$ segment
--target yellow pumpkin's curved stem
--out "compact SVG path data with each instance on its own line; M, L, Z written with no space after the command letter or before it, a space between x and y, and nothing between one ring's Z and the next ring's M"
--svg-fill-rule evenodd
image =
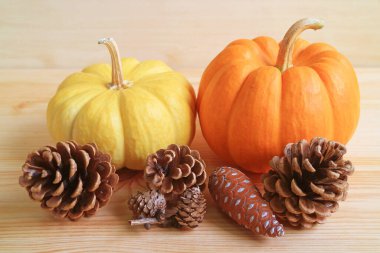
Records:
M292 62L294 46L295 42L298 37L304 30L311 29L317 30L323 28L324 24L321 20L310 18L306 18L298 21L292 25L286 33L281 43L280 42L280 47L276 65L282 72L286 71L288 68L292 67Z
M121 89L124 87L124 82L122 72L122 67L121 60L118 48L116 43L114 39L112 38L103 38L98 41L98 44L104 44L108 49L111 56L112 68L112 82L110 85L111 88L116 86L116 88Z

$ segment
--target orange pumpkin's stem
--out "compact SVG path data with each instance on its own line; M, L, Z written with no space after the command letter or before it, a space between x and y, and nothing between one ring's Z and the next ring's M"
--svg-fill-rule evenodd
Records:
M292 67L292 61L294 46L295 42L297 38L304 30L311 29L317 30L323 28L323 23L321 20L310 18L306 18L298 21L292 25L286 33L281 43L277 60L277 67L283 72L287 70L288 68Z
M113 88L122 89L124 86L122 71L122 67L121 60L118 48L116 43L114 39L112 38L103 38L98 41L98 44L104 44L108 49L111 56L112 66L112 83L110 84L110 88Z

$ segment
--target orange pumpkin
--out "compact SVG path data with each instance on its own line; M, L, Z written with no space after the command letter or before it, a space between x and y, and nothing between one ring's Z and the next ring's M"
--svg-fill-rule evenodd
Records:
M288 31L280 44L270 37L258 37L252 40L242 39L231 42L209 65L202 76L197 102L202 132L209 145L220 158L247 170L255 172L265 172L269 169L268 162L274 155L279 155L286 144L301 139L310 139L316 136L322 136L346 144L354 133L359 119L360 101L359 89L355 72L349 60L327 43L311 43L297 38L300 33L307 29L319 29L323 27L321 21L314 19L304 19L295 23Z

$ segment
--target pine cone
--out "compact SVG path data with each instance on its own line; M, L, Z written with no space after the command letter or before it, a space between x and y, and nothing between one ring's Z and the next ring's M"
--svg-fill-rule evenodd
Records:
M206 200L203 195L198 186L186 189L184 193L181 194L177 203L177 212L174 217L175 223L178 227L187 228L194 228L198 226L203 220L204 216L206 212Z
M343 159L343 155L347 152L345 146L339 143L321 138L315 138L310 141L310 145L305 139L295 144L291 143L285 146L284 153L286 155L280 158L276 156L270 162L272 169L268 174L263 175L262 180L264 184L265 192L264 197L270 204L275 213L282 219L287 221L293 226L301 226L309 228L316 223L321 223L329 216L338 209L338 201L343 200L346 198L348 188L347 177L353 173L354 169L350 161Z
M161 149L147 157L147 164L144 172L144 176L150 189L159 190L168 199L174 195L182 194L187 188L194 186L199 186L202 191L204 190L206 178L205 163L201 158L199 152L195 150L191 150L188 146L180 146L173 144L167 147L167 149Z
M269 205L262 197L259 191L250 179L243 173L237 169L229 167L222 167L217 169L210 175L209 180L208 187L211 195L218 207L237 223L252 231L253 233L272 237L279 237L284 235L283 226L277 220L269 206Z
M163 195L158 192L159 191L154 190L150 190L143 193L139 192L134 196L130 198L129 203L129 207L133 212L135 218L155 218L159 221L163 221L165 217L166 201Z
M71 220L77 220L83 216L88 217L94 215L98 209L108 203L119 178L115 172L115 168L111 163L111 158L108 154L104 154L98 150L96 144L87 144L82 146L72 141L66 142L58 142L56 147L46 146L36 151L29 154L25 163L22 167L23 175L19 179L20 185L26 188L30 197L34 200L41 202L41 207L51 211L56 216L63 218L67 217Z

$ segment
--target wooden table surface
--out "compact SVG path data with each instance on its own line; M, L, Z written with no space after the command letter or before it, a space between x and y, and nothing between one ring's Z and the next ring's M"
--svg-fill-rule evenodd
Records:
M199 228L189 231L182 231L172 228L152 228L149 232L141 227L130 227L127 222L131 215L125 204L130 192L142 187L138 178L117 192L108 206L100 210L95 217L74 222L57 220L40 208L38 203L30 200L25 190L18 185L18 178L21 173L21 166L28 152L46 144L53 144L46 128L45 113L48 100L54 93L60 81L74 70L68 69L0 69L0 252L48 252L52 251L73 252L102 252L106 251L135 252L145 251L176 252L303 252L380 252L380 108L380 68L357 68L361 91L361 116L359 126L353 138L348 145L348 158L352 160L356 168L354 175L349 179L350 187L347 201L341 203L340 208L325 224L316 226L309 230L299 230L287 228L285 237L274 239L256 236L238 226L218 210L207 193L208 209L204 221ZM208 147L203 138L199 126L192 147L199 150L207 163L209 171L223 164ZM202 69L180 69L197 88Z

